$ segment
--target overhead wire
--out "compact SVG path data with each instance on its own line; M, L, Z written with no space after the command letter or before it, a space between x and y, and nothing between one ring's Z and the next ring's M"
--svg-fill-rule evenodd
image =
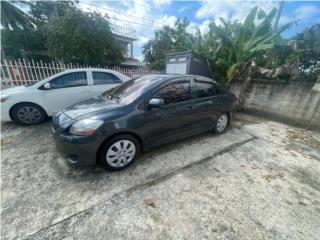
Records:
M138 25L141 25L157 29L160 29L160 27L153 24L142 22L138 22L133 19L135 21L132 21L132 18L140 19L143 21L152 21L156 22L155 21L153 18L152 20L135 16L129 14L123 15L126 13L122 13L118 11L108 8L100 6L97 5L89 2L83 1L80 2L97 8L106 10L107 11L115 13L119 15L120 15L120 17L131 18L131 20L123 19L118 18L118 17L112 17L108 16L109 20L110 19L114 18L112 19L119 21L126 22Z

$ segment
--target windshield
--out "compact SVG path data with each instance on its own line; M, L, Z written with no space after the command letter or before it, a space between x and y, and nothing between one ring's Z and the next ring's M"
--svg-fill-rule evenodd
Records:
M103 93L102 96L106 96L109 98L114 99L118 99L120 103L124 104L128 104L132 102L138 98L145 90L150 84L163 79L166 77L162 76L159 76L155 75L153 76L148 76L132 79L128 81L113 89L108 90Z

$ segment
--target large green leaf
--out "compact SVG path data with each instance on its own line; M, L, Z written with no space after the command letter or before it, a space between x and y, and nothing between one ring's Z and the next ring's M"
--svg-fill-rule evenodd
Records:
M250 52L254 52L263 50L267 50L273 48L274 44L272 43L268 44L262 44L258 45L255 47L251 49L250 48Z
M233 45L232 44L232 43L229 38L227 32L220 28L221 27L216 26L216 25L213 21L209 26L209 27L212 32L216 37L221 39L224 43L225 44L229 46Z
M264 44L271 43L273 39L277 36L278 36L278 33L276 32L269 32L264 35L259 37L253 38L246 42L243 47L245 51L248 51L254 47L259 44Z
M258 8L259 7L254 7L250 12L246 18L244 22L243 27L246 29L250 29L254 27L255 26L254 24L254 20L255 20Z
M267 21L272 22L274 19L278 11L276 7L274 7L267 16L266 19Z
M260 9L259 9L257 14L257 18L260 19L262 19L266 17L267 16L264 10Z

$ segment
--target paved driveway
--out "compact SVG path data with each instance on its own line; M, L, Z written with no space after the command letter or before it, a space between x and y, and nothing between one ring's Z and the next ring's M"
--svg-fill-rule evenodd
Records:
M2 239L203 239L320 239L320 132L314 132L244 115L238 115L232 127L226 134L219 136L209 133L155 149L145 154L129 168L121 172L109 173L98 167L85 170L70 170L56 151L49 133L50 123L32 127L21 127L11 124L2 124L2 148L1 171L2 176L1 209ZM155 206L146 205L144 199L151 199Z

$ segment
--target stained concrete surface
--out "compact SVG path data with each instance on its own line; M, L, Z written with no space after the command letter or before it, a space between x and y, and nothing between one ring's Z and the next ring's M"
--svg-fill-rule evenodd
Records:
M49 133L50 123L32 127L20 127L11 123L2 125L1 194L1 239L203 239L319 239L320 217L320 133L244 115L237 115L232 127L226 134L220 136L209 133L158 148L144 154L129 168L121 172L109 173L98 167L82 170L70 170L56 151ZM144 199L152 199L155 203L155 208L144 203Z

